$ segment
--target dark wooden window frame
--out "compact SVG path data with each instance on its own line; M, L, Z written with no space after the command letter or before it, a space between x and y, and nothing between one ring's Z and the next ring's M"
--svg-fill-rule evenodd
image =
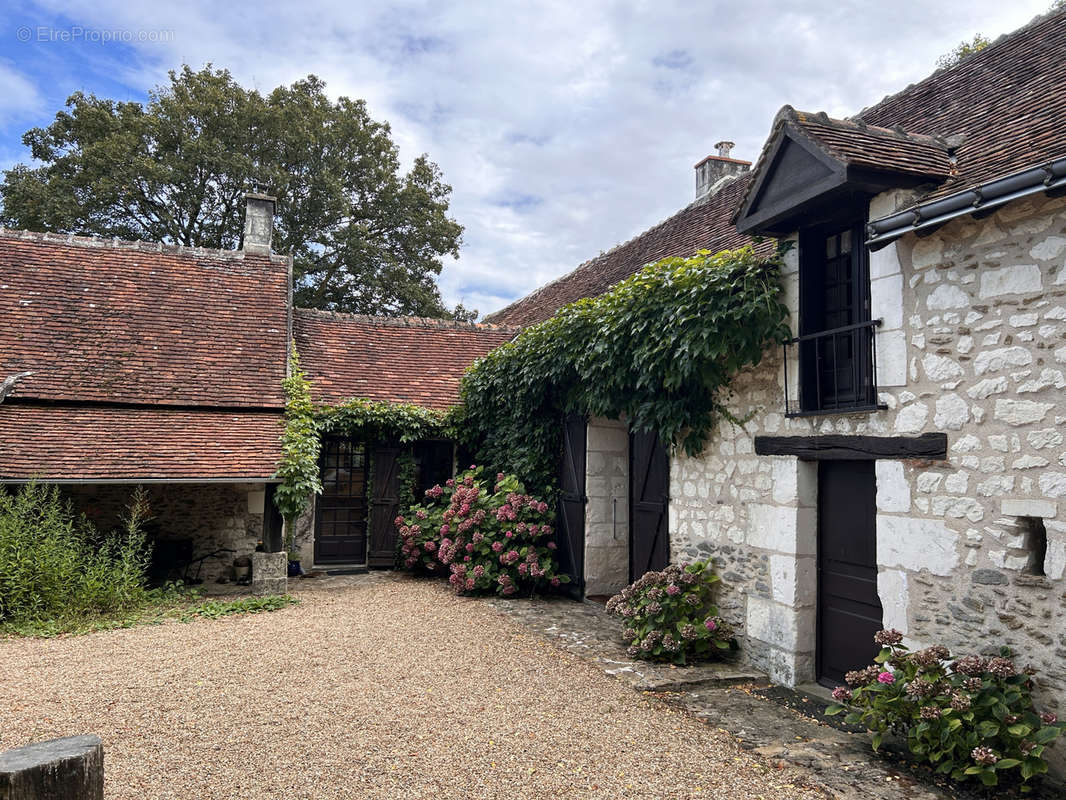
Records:
M867 249L864 244L864 220L854 217L849 222L811 226L801 232L799 241L800 281L799 335L785 346L786 371L789 367L789 346L794 347L798 362L799 398L789 398L786 391L786 416L794 417L882 410L886 407L877 403L875 329L881 322L870 317L870 285ZM840 259L839 255L827 256L827 244L833 239L838 245L843 236L850 236L850 265L845 267L846 279L839 283L848 288L846 297L838 295L839 306L828 308L826 292L829 264Z

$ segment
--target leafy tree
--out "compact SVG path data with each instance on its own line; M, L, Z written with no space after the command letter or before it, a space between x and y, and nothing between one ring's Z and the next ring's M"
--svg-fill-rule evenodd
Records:
M423 153L403 175L388 124L372 120L364 100L328 99L323 82L313 75L265 95L239 86L228 72L207 66L198 72L187 66L170 73L170 82L151 91L147 104L117 101L76 92L48 127L30 129L23 138L38 166L19 165L5 172L0 194L3 204L0 220L9 227L130 238L227 249L241 246L245 191L256 185L278 197L274 250L294 254L297 304L360 313L476 317L461 306L451 313L443 306L436 282L445 253L457 257L463 228L447 215L451 187L442 181L440 169Z
M946 68L954 66L967 57L982 50L990 44L991 40L978 32L971 41L962 41L948 53L941 56L937 61L937 68Z

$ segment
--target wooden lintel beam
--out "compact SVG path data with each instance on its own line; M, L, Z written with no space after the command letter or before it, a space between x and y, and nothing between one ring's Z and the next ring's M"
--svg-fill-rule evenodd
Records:
M926 433L916 437L894 436L888 437L835 435L813 436L755 436L754 441L755 453L759 455L789 455L808 460L860 460L883 459L922 459L945 460L947 451L947 435L943 433Z

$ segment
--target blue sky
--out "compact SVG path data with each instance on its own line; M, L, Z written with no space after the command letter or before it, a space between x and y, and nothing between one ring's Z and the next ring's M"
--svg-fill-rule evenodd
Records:
M781 104L843 117L931 73L937 57L979 31L993 38L1024 24L1047 8L1051 0L943 0L767 2L468 2L347 2L323 0L248 3L190 2L163 7L115 0L51 2L7 3L0 13L0 168L29 159L20 137L27 128L47 124L69 94L78 90L126 100L140 100L180 64L225 66L245 85L267 90L313 73L325 80L330 94L366 98L374 117L389 121L405 162L426 151L453 187L452 214L466 228L460 259L447 259L440 283L446 300L490 312L656 223L690 202L694 191L693 167L721 138L737 141L734 157L754 159Z

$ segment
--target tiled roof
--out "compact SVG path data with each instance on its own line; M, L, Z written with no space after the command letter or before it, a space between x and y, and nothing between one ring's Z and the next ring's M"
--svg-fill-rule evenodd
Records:
M859 113L856 118L874 126L900 127L909 133L961 138L956 149L958 175L929 192L925 199L947 195L1066 154L1066 9L1049 13L980 51Z
M743 174L704 201L692 204L642 234L583 264L570 273L544 286L505 308L486 317L486 321L498 324L526 326L548 319L562 306L583 298L598 296L615 284L633 274L646 265L667 257L689 257L702 248L714 251L739 247L752 242L749 237L738 233L731 221L736 204L749 183L749 175ZM768 252L774 247L768 240L759 247Z
M0 405L0 479L128 480L147 479L192 480L226 479L263 481L273 475L279 458L283 416L279 413L94 406L32 405L6 402Z
M866 124L861 121L831 119L822 112L813 114L795 110L787 105L782 113L817 146L842 163L876 170L944 179L952 175L953 168L946 141L928 136L917 135Z
M460 380L465 370L476 359L515 336L516 329L494 325L461 323L445 320L356 316L298 308L294 315L294 335L302 366L311 378L314 401L332 403L355 398L413 404L443 410L457 403Z
M18 383L12 397L153 404L223 406L283 406L281 383L284 376L288 339L289 260L234 252L0 230L0 380L25 370L34 373Z

